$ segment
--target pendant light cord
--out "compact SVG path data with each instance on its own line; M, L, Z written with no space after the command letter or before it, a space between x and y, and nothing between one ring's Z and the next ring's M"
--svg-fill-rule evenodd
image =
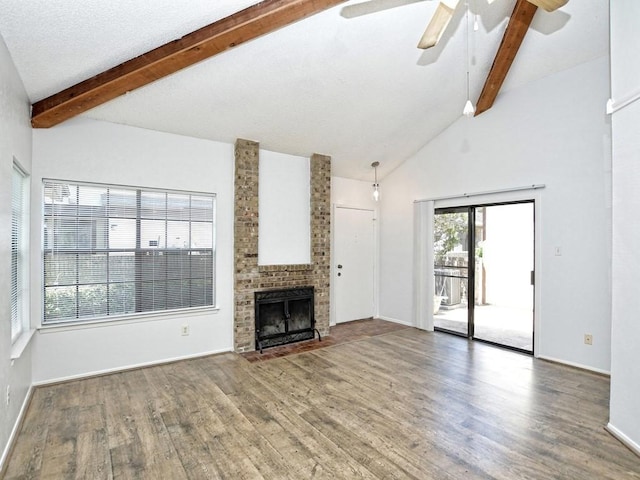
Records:
M469 0L465 0L465 5L466 9L465 18L466 22L465 29L466 51L466 67L467 95L467 99L464 106L463 111L463 115L470 117L474 116L475 112L475 108L470 98L470 71L469 38L469 28L470 30L469 21Z
M470 71L469 48L469 5L468 0L465 0L466 13L465 16L466 24L465 28L466 38L466 56L467 78L467 100L471 101L470 100Z

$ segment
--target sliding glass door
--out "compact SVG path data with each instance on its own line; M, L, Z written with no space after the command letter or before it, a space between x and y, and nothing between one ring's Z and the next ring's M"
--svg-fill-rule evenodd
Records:
M533 353L534 259L534 202L520 202L511 204L481 205L456 208L436 209L434 219L435 292L434 325L436 329L504 346L529 353Z
M434 326L439 329L465 336L470 335L469 322L471 311L468 307L470 295L469 289L470 284L469 251L468 246L472 236L470 235L473 215L472 209L465 208L443 209L437 210L434 219L434 267L435 281L434 304Z
M476 209L478 222L477 232L481 240L476 243L476 279L477 291L474 313L474 338L480 339L530 352L533 352L533 308L534 292L533 281L534 259L534 220L533 203L523 203L480 207Z

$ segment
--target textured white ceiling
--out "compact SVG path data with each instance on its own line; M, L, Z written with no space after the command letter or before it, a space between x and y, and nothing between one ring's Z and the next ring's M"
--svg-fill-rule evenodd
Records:
M477 99L501 39L515 0L469 0L471 24L478 14L479 31L466 28L465 8L462 0L449 29L438 46L424 52L415 47L437 3L426 1L348 19L340 15L343 6L358 3L351 1L223 53L83 114L87 117L180 134L228 142L240 137L259 141L264 149L305 156L315 152L333 156L333 175L369 180L372 161L379 161L381 178L459 118L466 98L467 42L468 33L471 89L472 99ZM0 29L32 101L36 101L252 4L256 0L111 0L107 2L100 0L0 0ZM604 0L571 0L561 11L549 13L538 11L504 86L503 91L608 53L608 2Z

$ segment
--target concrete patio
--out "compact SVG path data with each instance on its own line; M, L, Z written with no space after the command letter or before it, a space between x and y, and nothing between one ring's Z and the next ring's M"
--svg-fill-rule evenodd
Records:
M474 318L475 328L474 338L485 340L528 351L533 351L533 313L531 309L494 305L476 305ZM434 317L434 326L464 334L467 334L467 309L464 303L458 308L441 309Z

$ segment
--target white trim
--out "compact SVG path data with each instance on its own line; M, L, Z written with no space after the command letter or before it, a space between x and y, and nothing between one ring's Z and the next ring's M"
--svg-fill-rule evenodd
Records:
M373 317L378 319L387 321L411 327L415 327L415 326L412 322L384 316L376 316L378 317Z
M620 430L609 422L605 427L605 430L609 432L613 436L622 443L633 452L640 457L640 445L634 441Z
M590 366L579 363L556 358L543 355L537 355L536 358L556 363L578 368L584 370L590 371L596 373L605 375L610 376L611 372L607 370L600 369Z
M543 276L542 249L543 242L542 241L543 228L542 203L540 192L536 192L533 196L534 206L534 291L534 300L533 323L534 327L533 338L533 355L536 356L540 349L540 344L542 325L541 317L542 307L542 280Z
M0 458L0 477L3 478L5 463L16 439L28 406L31 400L34 389L33 384L28 390L8 439L1 457Z
M334 203L333 205L334 209L337 208L341 208L355 210L371 211L376 212L377 210L377 206L373 208L369 207L355 206L347 204L338 203Z
M10 359L13 360L20 358L25 349L36 331L35 329L30 329L21 333L20 335L13 344L11 348L11 352Z
M544 184L534 184L530 185L500 189L496 190L467 193L435 197L424 199L415 200L414 203L455 199L465 198L478 196L499 194L506 193L530 190L535 190L544 188L547 186Z
M207 306L203 307L197 307L150 312L141 312L141 313L110 317L102 317L99 319L78 321L74 322L67 321L55 323L50 323L39 326L37 330L42 334L57 332L106 327L117 325L121 325L132 324L151 321L157 321L174 318L180 318L201 316L211 314L219 314L220 308L216 306Z
M41 381L33 382L32 386L43 386L56 384L64 382L123 372L130 370L155 366L186 360L224 353L232 352L234 350L225 348L217 350L163 359L131 365L83 373L64 377L60 377Z
M610 115L622 109L640 99L640 88L639 88L626 94L622 96L619 100L615 100L612 98L609 99L606 104L606 113Z

